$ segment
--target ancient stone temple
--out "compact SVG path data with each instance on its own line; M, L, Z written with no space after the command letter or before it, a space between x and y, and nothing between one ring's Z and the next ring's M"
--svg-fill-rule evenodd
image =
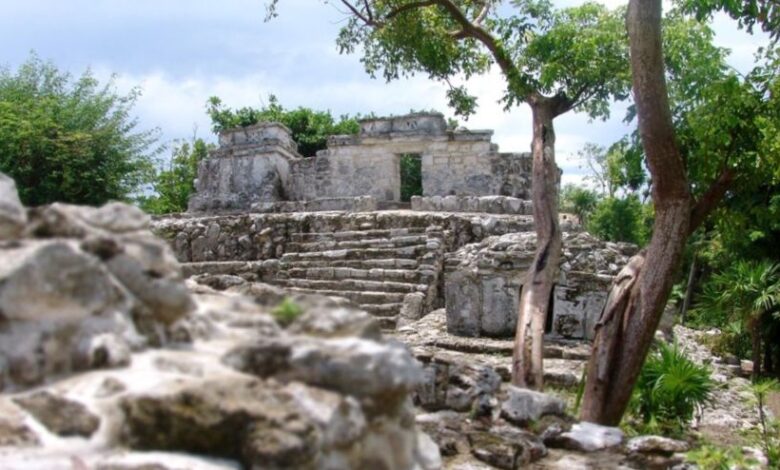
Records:
M201 165L196 186L198 194L191 200L190 211L203 212L230 210L249 210L254 203L256 208L270 210L276 202L297 201L301 208L306 201L330 201L321 207L351 209L355 198L362 197L363 209L370 208L373 200L381 206L385 203L400 202L402 178L400 161L402 157L419 159L422 181L421 196L481 196L500 195L526 199L530 185L530 158L529 154L499 153L495 144L491 143L492 131L450 130L441 114L413 114L405 116L364 120L358 135L332 136L328 141L328 148L319 152L314 158L304 158L297 153L297 146L284 126L272 122L223 132L219 139L220 147Z
M530 154L501 152L491 141L492 131L452 130L440 114L413 114L408 116L362 120L360 134L330 137L327 148L310 159L300 156L288 130L280 124L264 123L221 133L218 147L201 166L189 213L155 221L155 232L170 240L187 274L235 276L285 287L289 292L312 293L346 298L378 318L383 327L392 329L418 319L436 309L446 308L447 330L456 335L506 337L513 335L524 272L534 253L535 235L530 200ZM577 339L590 338L613 275L632 253L633 247L602 242L582 232L572 216L560 215L565 236L560 278L555 290L553 315L548 322L549 335ZM401 201L402 158L418 159L420 189L410 202Z

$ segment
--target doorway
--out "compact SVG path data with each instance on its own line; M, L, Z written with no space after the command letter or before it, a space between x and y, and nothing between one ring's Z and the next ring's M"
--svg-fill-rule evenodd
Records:
M400 171L400 195L402 203L411 201L412 196L422 196L423 192L422 183L422 162L421 155L417 154L402 154L399 159Z

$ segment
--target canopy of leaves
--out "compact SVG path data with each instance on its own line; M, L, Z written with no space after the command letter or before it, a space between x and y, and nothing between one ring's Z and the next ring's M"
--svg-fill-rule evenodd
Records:
M326 148L327 138L332 135L351 134L356 134L360 129L357 119L345 115L336 120L329 111L315 111L309 108L285 109L274 95L270 95L268 104L260 108L244 107L235 110L227 108L218 97L210 97L207 106L207 110L212 122L212 128L215 133L231 128L251 126L260 122L278 122L289 128L295 141L298 145L298 151L305 157L313 157L318 150Z
M206 158L211 146L206 144L202 139L195 139L190 143L186 142L176 146L173 151L168 168L158 172L152 187L157 195L150 197L143 197L139 198L141 208L150 213L161 214L181 212L186 211L190 195L195 192L194 182L197 177L199 162Z
M402 76L422 73L451 85L448 96L456 114L467 116L476 110L476 98L463 86L452 85L453 79L466 79L487 71L496 64L506 77L505 105L527 101L538 95L565 95L569 104L567 110L573 108L587 112L593 117L607 116L609 99L626 97L629 86L626 37L622 10L611 11L596 3L556 11L548 0L513 0L511 9L499 6L498 1L452 0L413 2L406 0L371 0L364 2L341 2L349 5L351 13L337 40L341 53L362 52L362 61L369 75L392 80Z
M22 201L28 205L38 205L57 201L96 205L111 200L125 200L151 180L153 173L153 157L159 149L155 145L157 137L156 131L137 131L137 121L129 114L140 92L136 89L125 96L117 94L113 80L101 86L88 70L78 79L33 55L14 73L7 69L0 69L0 170L16 179Z

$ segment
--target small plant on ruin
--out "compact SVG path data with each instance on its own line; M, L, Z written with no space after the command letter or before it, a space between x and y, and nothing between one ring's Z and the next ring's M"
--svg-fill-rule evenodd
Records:
M290 324L304 312L302 307L289 297L285 297L285 299L271 311L272 316L283 326L287 326Z
M656 350L647 359L640 374L635 390L635 410L642 420L642 427L644 431L678 434L685 430L696 412L700 410L710 399L714 384L707 367L695 363L684 354L677 345L669 345L661 342Z

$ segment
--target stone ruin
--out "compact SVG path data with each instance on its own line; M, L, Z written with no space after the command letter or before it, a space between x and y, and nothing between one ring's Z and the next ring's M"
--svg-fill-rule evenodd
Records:
M335 136L328 138L328 148L320 151L312 158L304 158L300 155L288 129L278 123L262 123L249 127L229 130L219 134L219 147L201 164L196 185L197 193L190 201L190 212L239 211L253 210L274 211L283 208L302 210L370 210L401 202L401 181L400 158L409 155L421 159L422 197L499 195L527 199L530 186L530 154L499 153L496 145L491 142L492 131L449 130L442 114L422 113L397 117L363 120L359 134Z
M281 124L267 123L225 131L219 137L220 146L201 163L189 213L155 221L155 232L170 240L186 272L193 275L235 275L280 286L296 292L345 297L379 319L384 328L392 329L416 320L437 308L447 308L448 331L456 335L506 337L513 335L523 274L534 252L535 235L529 198L531 157L529 153L502 153L491 141L492 131L451 130L441 114L424 113L360 121L360 134L329 137L327 148L311 158L300 157L289 131ZM631 246L605 243L583 233L573 217L561 214L565 248L548 334L558 338L589 339L604 302L611 278L635 250ZM420 157L422 192L405 205L400 199L401 178L400 159L407 154Z

